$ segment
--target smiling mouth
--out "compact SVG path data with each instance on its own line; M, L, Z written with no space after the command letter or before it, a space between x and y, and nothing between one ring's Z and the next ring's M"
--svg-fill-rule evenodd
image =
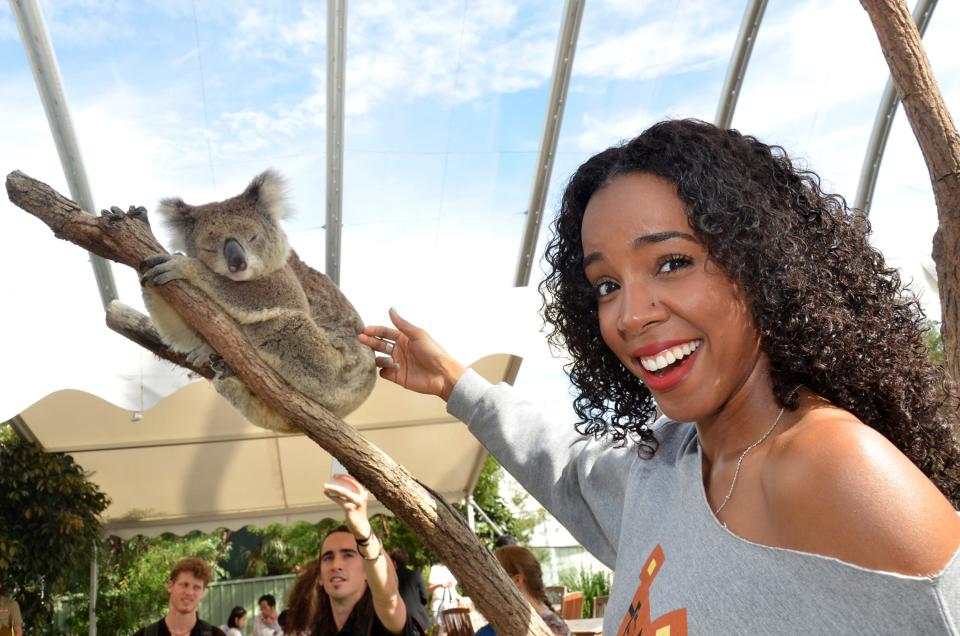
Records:
M659 376L663 376L679 366L701 346L703 340L694 340L663 350L654 356L638 358L640 364L646 371Z

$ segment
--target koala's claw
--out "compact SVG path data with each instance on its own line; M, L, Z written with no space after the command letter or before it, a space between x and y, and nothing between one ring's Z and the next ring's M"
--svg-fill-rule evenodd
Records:
M140 220L147 224L149 226L150 224L148 214L146 208L143 206L136 206L130 205L126 214L129 217Z
M211 367L216 373L215 379L222 379L236 375L234 371L219 354L213 353L209 358L209 362Z
M105 209L101 209L101 217L105 218L108 222L112 224L118 222L124 218L124 213L119 207L115 206L111 206L109 210Z
M157 254L146 257L140 264L140 269L146 269L140 279L141 286L156 285L162 285L174 280L186 278L180 267L181 257L168 254Z
M214 357L219 357L213 349L208 344L203 344L190 351L186 356L187 362L196 367L202 366L212 361Z
M102 209L101 214L108 222L112 224L122 220L127 217L137 219L142 221L149 225L149 221L146 208L142 206L136 206L130 205L126 213L117 206L112 206L108 209Z

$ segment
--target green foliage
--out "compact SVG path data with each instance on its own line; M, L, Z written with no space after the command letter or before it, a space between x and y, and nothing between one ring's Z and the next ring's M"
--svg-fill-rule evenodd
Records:
M501 481L505 473L500 465L492 456L488 455L482 468L473 495L474 501L504 533L512 535L521 545L528 542L532 529L543 520L543 512L528 513L516 512L522 508L527 495L521 493L514 496L509 505L502 495L500 489ZM476 535L492 544L499 534L480 516L476 517ZM462 514L466 513L458 507Z
M251 533L260 537L261 541L259 547L253 550L245 550L243 556L246 562L246 577L269 576L294 572L295 568L319 557L322 542L327 533L343 523L341 519L325 519L315 524L299 522L289 526L272 524L264 529L249 527Z
M559 576L561 584L565 586L568 591L584 591L584 602L581 616L585 618L592 616L593 599L598 596L609 595L611 586L612 578L610 573L602 570L598 571L589 570L582 567L578 570L561 572Z
M527 495L517 494L509 504L500 493L500 483L504 475L503 470L494 458L488 455L482 468L473 495L474 501L504 532L513 536L520 542L526 542L534 526L542 520L544 515L542 511L535 513L518 513L514 511L522 508ZM405 549L409 558L409 565L416 568L422 568L438 561L437 557L425 546L420 538L397 518L385 515L378 515L370 520L373 526L379 533L387 550L399 547ZM476 536L492 545L499 534L479 515L475 515ZM467 514L464 506L454 505L455 509L466 519Z
M945 354L941 332L941 326L939 322L932 320L927 320L927 330L925 333L925 339L929 349L931 359L942 367L945 363Z
M0 426L0 552L0 573L5 573L7 588L18 601L24 614L36 629L50 625L53 613L52 594L61 593L85 580L93 547L101 530L100 514L108 507L109 499L86 476L70 456L59 453L46 453L36 444L21 439L6 422Z
M98 554L97 628L100 634L128 634L161 617L167 611L168 599L166 584L171 570L179 559L190 556L200 557L212 565L217 579L223 572L213 565L226 556L229 547L225 531L206 534L197 532L182 538L167 536L156 538L139 537L129 540L112 537L102 542ZM84 596L76 599L69 624L73 633L84 634L88 632L88 599Z

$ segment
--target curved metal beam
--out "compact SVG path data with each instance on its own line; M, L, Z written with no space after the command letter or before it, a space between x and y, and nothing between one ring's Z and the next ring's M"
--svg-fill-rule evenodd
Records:
M326 249L326 273L336 285L340 284L343 183L343 163L345 73L347 16L347 0L328 0L327 80L326 183L326 222L325 227Z
M732 57L728 69L714 123L720 128L729 128L731 123L757 34L767 5L767 0L750 0L743 17Z
M514 284L519 287L528 285L542 216L565 106L576 46L585 0L567 0L558 40L547 110L530 200L527 212L527 221L521 244Z
M71 118L56 58L39 5L36 0L11 0L10 5L15 18L23 45L31 67L72 199L78 203L83 210L92 213L96 211ZM89 254L104 309L114 300L118 298L110 263L99 256Z
M860 210L867 217L869 213L880 167L894 117L900 102L892 78L887 81L878 109L864 159L853 208ZM923 36L938 0L919 0L913 12L913 17L921 37Z

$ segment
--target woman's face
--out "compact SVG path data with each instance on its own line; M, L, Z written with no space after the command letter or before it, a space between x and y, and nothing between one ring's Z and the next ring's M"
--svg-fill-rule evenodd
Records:
M247 615L245 614L237 618L236 623L237 627L241 630L245 628L247 621Z
M766 358L761 352L759 334L742 293L711 259L691 228L674 184L664 178L642 173L632 173L619 177L595 193L588 203L582 224L582 240L586 276L597 294L600 329L604 342L625 366L647 385L661 409L671 418L682 421L695 421L717 412L759 369L766 369Z

